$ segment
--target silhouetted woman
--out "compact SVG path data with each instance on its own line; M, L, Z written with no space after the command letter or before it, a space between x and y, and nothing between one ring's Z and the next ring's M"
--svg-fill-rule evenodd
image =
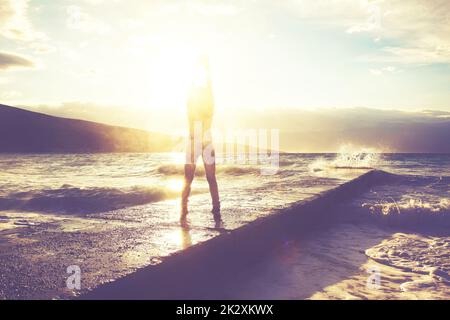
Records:
M214 105L209 68L208 58L205 55L198 60L194 79L189 90L187 106L188 110L189 130L189 138L186 152L185 175L181 203L182 209L181 220L185 219L188 212L188 200L192 183L195 173L197 159L201 155L203 161L212 201L212 213L216 216L220 214L220 205L218 189L215 172L216 171L215 156L215 152L212 143L211 128L214 111Z

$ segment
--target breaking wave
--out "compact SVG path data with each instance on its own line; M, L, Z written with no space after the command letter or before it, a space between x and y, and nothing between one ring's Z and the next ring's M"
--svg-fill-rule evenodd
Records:
M409 198L411 199L404 200L400 202L392 202L377 204L363 204L363 207L367 207L373 215L400 215L404 214L410 216L414 214L441 215L446 215L450 214L450 199L440 199L440 201L436 203L427 202L421 199Z
M58 189L51 189L25 192L13 193L6 196L0 197L0 210L17 210L56 213L69 214L82 214L102 212L155 202L179 196L179 191L161 187L134 187L126 189L108 188L78 188L65 185Z
M450 197L448 191L449 181L449 177L442 177L438 179L432 177L404 176L398 176L397 181L393 184L388 184L382 188L376 188L369 194L359 202L363 212L380 221L397 226L413 227L416 229L427 227L437 227L444 229L450 227Z
M369 148L358 148L356 149L350 146L342 146L339 151L335 158L331 160L322 157L312 162L309 166L309 170L312 172L324 171L334 169L356 169L365 170L372 169L376 167L380 164L381 159L380 154L377 150Z
M362 205L362 208L368 210L373 218L380 222L395 226L407 227L416 229L420 229L428 227L438 227L441 229L450 228L450 203L448 199L442 199L438 202L434 203L419 199L412 199L374 204L367 203Z
M427 277L419 281L406 282L401 285L401 290L406 291L416 290L418 286L431 286L438 282L446 282L450 283L450 238L446 237L435 238L409 234L397 233L379 244L365 251L366 255L377 262L409 272L413 272L427 275Z
M232 175L237 176L241 175L260 174L261 168L257 166L248 165L246 166L237 166L225 165L221 165L216 167L216 172L219 174ZM166 165L162 165L156 168L156 172L163 175L170 176L182 176L184 173L184 164L168 164ZM204 176L205 174L203 165L197 165L195 176Z

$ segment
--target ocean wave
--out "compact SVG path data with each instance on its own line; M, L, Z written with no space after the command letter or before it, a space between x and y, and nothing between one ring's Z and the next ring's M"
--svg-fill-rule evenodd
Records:
M257 166L247 165L239 166L221 165L216 167L216 172L219 174L232 175L236 176L243 175L258 174L261 172L261 168ZM156 169L156 173L168 176L182 176L184 173L184 164L169 164L165 165L161 165ZM203 165L197 165L195 176L204 176L205 174Z
M299 162L295 160L279 160L278 164L280 167L284 167L297 166L299 165Z
M155 202L179 196L179 191L161 187L135 187L126 189L108 188L78 188L67 185L63 185L61 188L14 193L0 197L0 211L9 210L17 210L56 213L69 214L82 214L102 212Z
M396 233L391 237L383 241L379 244L365 251L366 255L377 262L409 272L413 272L428 275L430 280L439 281L450 281L450 237L442 237L436 238L410 234ZM409 282L404 284L402 289L406 291L411 289L412 283ZM421 284L415 282L414 286Z
M393 199L389 201L376 203L370 202L362 203L361 207L364 212L369 212L370 216L380 222L393 226L397 226L418 229L423 229L427 227L433 227L441 229L450 228L450 200L447 198L435 198L425 195L421 196L427 199L413 198L408 195L397 201Z
M347 145L340 148L338 153L334 159L319 158L314 161L308 166L311 173L312 172L316 172L325 171L333 169L369 170L378 167L381 163L381 159L380 154L377 150L369 148L357 148Z
M450 177L437 177L410 175L402 175L388 173L380 176L379 183L375 184L371 181L367 181L374 186L361 196L355 197L349 205L344 204L345 210L345 214L353 218L366 220L370 219L390 226L414 228L418 231L423 230L427 227L431 227L436 229L444 229L450 226L450 195L448 187L450 182Z
M418 213L438 215L450 215L450 199L442 199L438 202L433 203L429 202L419 199L410 198L399 202L392 202L376 204L363 204L363 207L368 207L372 214L385 216L388 215L398 215L405 214L409 215Z
M311 163L308 167L310 172L319 172L323 171L339 169L354 170L371 170L375 168L362 163L357 163L357 162L345 164L346 163L340 163L340 161L332 160L327 160L323 158L319 158Z

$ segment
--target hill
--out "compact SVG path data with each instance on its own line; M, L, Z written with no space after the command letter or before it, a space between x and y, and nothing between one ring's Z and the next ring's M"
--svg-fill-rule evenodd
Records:
M180 142L180 138L158 133L147 132L147 131L116 126L112 126L89 121L64 118L57 117L0 104L0 152L5 153L73 153L96 152L165 152L170 151Z

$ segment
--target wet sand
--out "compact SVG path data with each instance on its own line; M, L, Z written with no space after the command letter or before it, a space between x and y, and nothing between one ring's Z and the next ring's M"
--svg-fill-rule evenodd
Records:
M209 212L193 212L190 226L179 227L178 221L178 202L173 200L151 207L160 218L147 225L131 220L102 219L98 216L77 218L76 216L36 215L36 222L28 213L25 219L16 213L3 213L0 262L0 295L4 298L26 298L41 299L78 297L82 299L314 299L441 298L446 296L446 287L437 289L437 293L402 292L400 285L409 281L421 281L417 275L379 264L366 256L364 252L394 234L395 230L381 229L369 224L342 221L343 212L339 212L335 203L344 203L377 184L386 182L393 177L385 172L372 171L355 180L297 203L265 217L243 225L228 224L229 230L216 224ZM79 265L82 271L82 291L64 289L67 276L66 268L70 265ZM368 269L375 266L380 269L384 278L390 280L382 283L382 290L367 289ZM148 206L138 206L127 210L145 211L150 210ZM136 215L129 214L120 216L131 217ZM239 207L233 213L239 215Z
M101 286L81 297L87 299L222 299L232 299L239 298L239 293L244 291L235 286L240 283L248 283L257 267L272 252L278 250L279 246L291 241L299 234L311 234L311 232L318 232L327 226L332 226L335 221L331 210L336 204L349 199L378 183L384 182L391 177L388 173L372 171L363 176L332 190L325 192L306 201L302 201L287 209L283 209L272 215L262 218L205 242L191 247L181 252L176 253L167 258L160 264L143 268L132 274L113 282Z
M214 229L214 220L204 223L210 227L200 228L194 226L190 232L185 232L178 224L178 201L172 200L173 204L165 207L174 209L170 212L164 212L164 216L153 224L144 224L138 221L103 219L96 217L61 216L46 214L22 214L14 212L3 212L1 216L0 245L0 298L9 299L46 299L75 297L94 288L100 284L111 281L131 273L144 266L160 263L163 257L201 241L205 241L221 233ZM82 290L67 290L65 281L71 275L67 273L67 266L78 265L82 272L81 276ZM150 210L148 206L140 206L130 209L138 212Z
M378 227L372 224L356 223L342 223L308 236L294 238L271 252L256 265L251 272L244 271L237 275L234 282L226 287L223 297L233 299L376 299L448 299L450 295L450 287L443 282L435 281L432 276L403 270L377 262L366 255L365 251L396 234L396 231ZM379 272L379 284L373 275L375 271Z

